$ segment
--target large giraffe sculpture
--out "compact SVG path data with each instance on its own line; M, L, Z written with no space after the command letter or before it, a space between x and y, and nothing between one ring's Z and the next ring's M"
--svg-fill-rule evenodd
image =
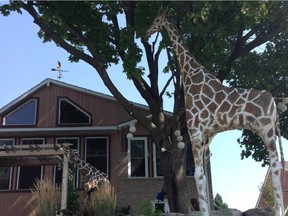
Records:
M194 156L195 168L195 178L197 186L200 209L203 215L209 215L208 200L206 189L206 179L203 166L203 159L204 145L210 142L214 135L219 132L234 129L247 129L253 131L261 137L269 151L270 165L272 173L272 181L274 192L275 214L278 216L284 216L284 211L283 200L280 177L281 171L281 163L279 162L276 147L276 135L277 129L280 140L280 132L277 124L278 112L273 97L269 92L225 87L211 74L200 64L194 58L186 47L175 25L167 19L165 13L157 15L146 34L149 38L153 33L166 29L172 43L181 71L185 97L185 109L188 131L192 145L192 151Z
M80 159L78 151L74 149L66 148L62 148L65 152L69 161L69 163L76 165L81 174L83 178L83 181L82 181L84 189L88 194L92 191L96 190L100 187L105 186L109 186L110 182L107 174L97 169L90 164L81 159Z

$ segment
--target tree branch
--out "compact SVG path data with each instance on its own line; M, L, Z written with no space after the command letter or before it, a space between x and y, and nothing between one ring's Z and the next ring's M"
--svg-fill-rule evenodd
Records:
M152 124L150 120L146 118L147 112L142 112L138 109L120 93L111 80L105 69L102 64L99 60L88 55L72 46L65 41L46 24L41 17L34 8L32 2L28 1L26 5L23 1L21 7L25 10L34 18L34 22L57 44L64 49L73 55L78 57L89 64L94 67L102 79L104 83L112 94L123 107L125 109L130 113L132 113L132 116L140 122L147 130L153 134L155 134L158 132L154 131L158 128L153 124Z

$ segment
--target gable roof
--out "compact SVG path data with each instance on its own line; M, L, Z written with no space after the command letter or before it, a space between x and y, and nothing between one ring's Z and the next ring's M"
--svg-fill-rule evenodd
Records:
M117 102L117 100L112 96L102 93L94 91L81 87L63 82L49 78L47 78L32 88L15 99L0 109L0 114L16 104L23 99L28 95L36 91L45 86L49 86L51 83L56 85L72 89L78 91L96 96L113 101ZM148 109L148 106L130 101L132 103L136 106L143 109Z
M35 86L7 104L0 109L0 115L7 111L11 108L19 103L31 94L40 90L41 88L50 86L52 84L71 89L80 92L88 94L108 100L112 101L117 103L117 100L112 96L102 93L91 90L85 88L70 84L60 81L49 78L47 78ZM113 126L105 127L90 127L90 131L91 130L95 131L95 129L98 131L105 130L109 130L109 129L113 131L118 130L124 127L128 127L131 122L131 118L129 121L120 123L116 126L112 127ZM146 105L141 104L131 101L129 102L133 104L133 105L141 109L143 109L149 111L149 107ZM1 131L7 133L12 133L11 129L7 128L1 128ZM165 115L172 117L173 113L168 111L164 111ZM19 132L19 130L24 130L21 132L27 132L31 130L29 128L16 130ZM47 131L47 127L42 129L38 128L39 129L34 129L32 130L37 130L40 132L43 130ZM147 114L146 118L151 118L151 114ZM133 122L138 122L134 118ZM50 128L51 132L56 132ZM60 129L56 128L57 132Z

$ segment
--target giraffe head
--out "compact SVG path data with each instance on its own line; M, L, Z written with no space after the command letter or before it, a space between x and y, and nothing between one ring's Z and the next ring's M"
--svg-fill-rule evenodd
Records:
M84 182L84 190L87 192L91 191L97 188L97 184L94 183L96 182L92 179L90 179L86 182Z
M157 15L149 29L147 30L146 35L148 37L149 37L156 32L162 31L161 30L163 25L166 19L166 14L168 10L167 8L164 12L160 13Z

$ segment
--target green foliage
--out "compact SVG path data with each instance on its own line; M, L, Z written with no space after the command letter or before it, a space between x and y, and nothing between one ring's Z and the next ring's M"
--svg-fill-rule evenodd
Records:
M55 215L56 213L60 208L61 202L60 189L57 185L55 188L52 181L45 178L45 179L41 180L37 180L34 185L34 188L31 189L32 193L33 194L37 209L36 215L39 216L48 216Z
M272 208L274 207L274 203L273 186L271 185L271 178L271 177L270 178L269 176L270 180L266 181L269 182L270 182L270 185L266 184L268 185L261 184L259 187L259 191L262 193L262 197L264 198L265 205L266 207L270 207Z
M12 1L8 4L2 4L0 1L0 13L4 16L9 16L11 11L16 12L22 14L21 7L21 3L18 1Z
M225 203L224 203L222 198L221 195L220 195L217 193L214 199L214 206L215 210L226 209L228 209L228 205Z
M71 212L75 214L76 214L79 209L79 205L78 200L79 196L77 192L74 187L74 180L76 172L76 170L73 165L72 167L71 164L69 168L68 179L68 186L67 203L67 209Z
M163 95L167 95L169 100L174 99L173 114L175 119L182 119L177 125L186 126L186 119L179 114L183 109L183 94L179 70L175 54L171 48L171 43L166 33L162 32L161 36L147 40L145 34L160 9L167 8L171 19L178 28L193 56L213 74L233 87L264 89L271 91L274 97L287 97L288 79L287 73L288 41L287 36L288 22L287 18L288 8L288 3L284 1L186 1L83 1L79 2L51 1L13 1L6 4L1 4L0 11L5 16L9 15L11 11L18 11L25 10L34 18L34 22L40 26L39 37L45 42L53 41L72 55L68 59L76 62L81 59L94 67L110 91L115 97L126 109L130 104L111 81L106 70L110 65L122 63L123 69L127 78L131 79L137 89L150 107L152 116L151 121L146 118L146 113L134 112L134 117L149 130L153 132L154 140L168 140L169 135L166 131L167 126L160 114L163 110ZM243 149L241 158L252 157L258 161L262 160L263 164L268 164L267 153L260 138L244 130L242 137L238 140ZM164 54L163 50L168 50L166 56L169 60L164 66L163 73L172 73L172 79L167 79L163 85L163 81L158 73L160 53ZM284 137L288 138L288 112L280 113L280 123L282 131ZM172 160L171 164L178 163L177 156L168 153ZM147 70L140 66L140 62L148 62ZM166 89L166 84L171 84L175 92ZM174 178L166 173L165 178ZM187 136L187 131L183 131Z
M150 200L145 200L147 201L144 201L139 210L136 214L135 216L161 216L161 212L157 211L156 209L156 212L153 208L152 204Z

